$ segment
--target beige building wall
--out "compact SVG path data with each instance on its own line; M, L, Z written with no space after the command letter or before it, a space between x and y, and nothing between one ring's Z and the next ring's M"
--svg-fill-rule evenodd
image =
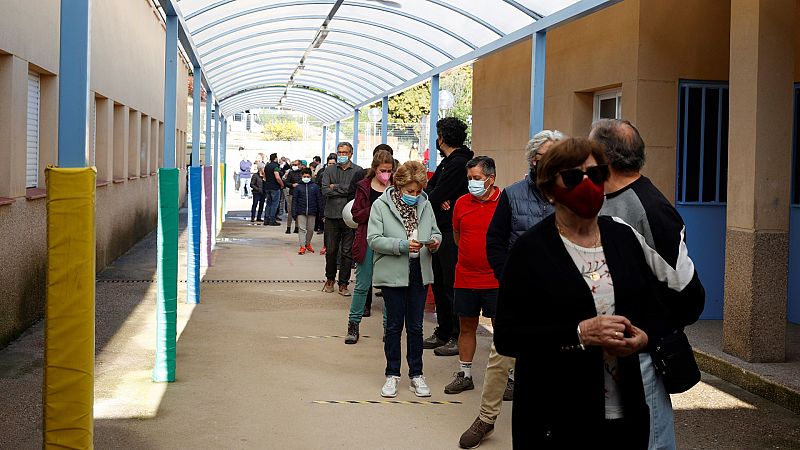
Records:
M42 316L45 298L46 239L45 166L57 163L59 28L59 1L37 6L26 0L4 0L0 17L0 247L5 255L16 255L0 263L0 347ZM101 270L156 226L158 178L149 174L156 171L163 154L163 138L147 134L163 131L164 27L148 0L93 0L90 90L97 100L96 161L98 167L97 208L97 271ZM41 82L38 190L25 188L28 71L39 72ZM178 69L177 134L185 136L188 66L181 57ZM139 167L142 137L153 146L148 167ZM180 157L186 142L179 142L178 163L184 162ZM141 117L151 117L154 123L150 126ZM182 181L180 192L184 199L185 187Z

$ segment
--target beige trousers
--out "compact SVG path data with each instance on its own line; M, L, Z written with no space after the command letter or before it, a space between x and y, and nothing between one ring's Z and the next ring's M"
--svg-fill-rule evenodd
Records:
M501 410L505 390L510 369L514 368L515 362L515 358L508 357L498 354L493 343L490 350L481 399L481 405L479 418L484 422L494 424Z

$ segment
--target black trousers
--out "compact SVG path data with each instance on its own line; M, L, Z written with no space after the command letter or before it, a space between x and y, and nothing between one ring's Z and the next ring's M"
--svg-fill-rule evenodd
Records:
M261 220L266 198L263 193L253 193L252 205L251 210L251 221L257 218L259 221Z
M454 294L455 268L458 256L458 252L454 240L452 231L442 232L442 241L437 252L433 254L433 262L432 267L434 274L434 282L432 289L435 301L438 325L434 333L439 339L447 341L451 338L458 338L459 332L459 322L454 311Z
M337 283L347 285L349 282L353 266L352 251L354 236L354 230L345 224L343 219L338 219L326 218L324 228L324 237L326 249L326 266L325 271L327 280L335 280L337 271L337 254L340 253L339 260L339 279Z

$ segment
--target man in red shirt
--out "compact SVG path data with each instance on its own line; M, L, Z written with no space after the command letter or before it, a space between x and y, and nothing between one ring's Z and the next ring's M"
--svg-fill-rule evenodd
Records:
M459 369L452 382L445 387L445 394L455 394L475 388L470 372L476 347L476 332L481 312L493 321L495 316L497 301L498 282L488 261L486 251L486 235L500 195L500 189L495 186L496 168L493 158L478 155L466 164L469 193L462 196L456 201L453 213L454 240L458 248L458 260L455 271L454 297L455 311L459 318L460 330L458 339L459 357Z

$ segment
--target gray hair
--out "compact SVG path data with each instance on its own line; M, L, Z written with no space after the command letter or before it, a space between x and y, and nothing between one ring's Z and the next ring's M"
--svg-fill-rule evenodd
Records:
M480 167L483 175L487 177L496 176L496 166L494 161L491 157L485 156L477 156L466 163L466 168L469 169L476 167Z
M637 128L628 121L621 119L600 119L593 124L588 138L599 143L604 147L610 165L615 171L624 173L639 172L645 164L645 145Z
M337 151L339 148L346 147L347 147L352 154L353 150L353 146L349 142L343 141L337 145Z
M525 150L525 157L528 164L532 160L542 145L549 141L554 143L559 141L565 139L565 135L561 132L557 130L542 130L534 135L532 139L527 144Z

